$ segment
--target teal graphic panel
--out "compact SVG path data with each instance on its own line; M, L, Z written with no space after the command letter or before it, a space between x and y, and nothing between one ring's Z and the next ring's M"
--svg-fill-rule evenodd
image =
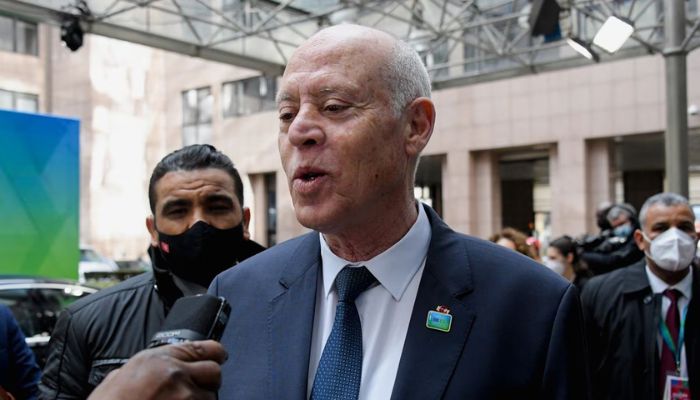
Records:
M79 207L79 121L70 119L0 110L0 274L15 274L70 278L77 278L79 235L78 229Z

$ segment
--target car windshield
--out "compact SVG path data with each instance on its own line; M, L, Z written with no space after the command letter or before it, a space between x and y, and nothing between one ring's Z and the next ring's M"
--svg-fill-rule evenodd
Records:
M22 330L27 338L50 335L61 311L80 298L92 293L78 286L66 285L61 287L44 288L38 287L4 289L0 290L0 303L9 307L17 320Z
M81 249L80 252L80 261L95 262L99 262L103 261L102 257L95 251L90 249Z

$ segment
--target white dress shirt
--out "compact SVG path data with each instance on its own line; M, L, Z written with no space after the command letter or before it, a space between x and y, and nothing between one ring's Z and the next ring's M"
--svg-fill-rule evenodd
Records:
M307 393L307 397L311 393L317 368L326 342L331 332L335 316L337 301L337 294L334 283L337 275L345 266L359 267L364 265L374 276L378 282L357 297L356 303L362 327L363 347L363 359L361 385L358 399L389 399L391 396L413 308L424 267L431 236L431 227L422 205L417 202L419 214L416 221L403 238L388 249L370 260L359 262L349 262L335 255L328 246L322 234L320 235L322 270L317 287L315 315L310 354Z
M677 305L680 317L682 318L684 309L688 306L692 296L692 281L693 271L691 266L688 274L679 282L673 286L669 285L653 273L647 264L646 272L651 288L654 294L661 294L662 298L661 311L661 320L665 320L667 312L671 303L670 299L663 295L664 291L669 288L676 289L682 294L677 301ZM682 343L681 354L681 364L680 373L681 377L688 377L687 367L685 343ZM660 357L663 341L662 336L657 328L657 347Z

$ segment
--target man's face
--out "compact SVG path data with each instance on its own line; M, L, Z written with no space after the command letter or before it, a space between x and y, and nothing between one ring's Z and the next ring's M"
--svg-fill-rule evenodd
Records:
M330 43L322 41L299 49L290 61L281 82L278 105L280 125L278 143L282 162L287 178L297 218L302 225L326 233L339 232L351 225L360 226L369 218L375 218L396 204L398 198L404 198L409 190L406 173L409 169L409 157L405 148L405 133L409 126L404 118L392 112L390 94L378 71L385 58L378 43L342 42Z
M649 239L653 240L658 236L670 228L674 227L690 236L696 241L698 237L695 231L694 222L694 217L688 206L684 205L666 206L662 204L655 204L648 208L645 223L642 229ZM648 253L651 245L649 241L645 240L641 232L636 230L635 235L635 241L640 249Z
M235 193L233 180L227 172L217 168L209 168L187 171L179 170L166 173L155 185L156 202L155 207L155 222L152 216L147 219L147 227L151 236L151 245L158 246L158 231L170 235L177 235L183 233L198 221L203 221L219 229L225 229L234 227L244 221L244 236L248 236L247 229L249 218L249 210L242 210L240 202Z
M614 228L630 223L630 219L628 215L624 214L621 214L614 220L610 223L613 228Z

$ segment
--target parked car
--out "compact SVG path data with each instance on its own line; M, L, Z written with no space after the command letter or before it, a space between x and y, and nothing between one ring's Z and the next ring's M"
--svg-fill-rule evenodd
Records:
M88 276L92 273L110 273L119 271L119 268L116 262L107 258L100 254L93 248L89 246L82 245L80 246L79 275L79 282L85 283Z
M74 281L20 276L6 276L0 275L0 303L9 307L26 337L26 341L35 354L39 366L43 369L47 354L47 348L51 333L61 312L78 299L97 291L97 289L87 286L81 285Z

